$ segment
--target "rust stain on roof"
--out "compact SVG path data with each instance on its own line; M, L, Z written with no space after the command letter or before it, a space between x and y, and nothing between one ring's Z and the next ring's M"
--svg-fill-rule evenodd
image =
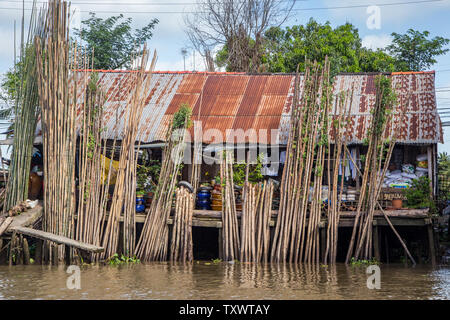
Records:
M295 74L265 74L257 75L237 73L179 72L154 72L151 76L149 91L145 95L145 107L140 120L138 137L143 142L162 141L166 139L166 134L174 114L183 102L193 109L192 120L201 120L203 132L213 128L221 135L223 140L227 140L227 129L240 129L244 132L251 130L257 131L257 137L248 134L244 137L247 142L258 142L260 129L268 130L268 139L272 138L270 131L279 129L279 142L283 144L287 142L294 92ZM407 109L407 120L402 122L396 115L389 123L385 135L389 134L397 126L402 127L397 141L405 143L433 143L442 142L442 130L441 123L436 107L434 72L418 72L416 73L391 73L391 77L398 96L397 111L401 106ZM353 97L349 99L351 114L347 128L348 142L360 143L365 139L371 120L371 110L375 103L375 74L340 74L335 77L334 82L333 94L337 95L342 91L353 92ZM122 137L127 107L134 83L135 73L128 71L97 71L99 75L99 85L104 91L107 99L104 109L105 136L109 138ZM77 99L80 111L84 98L82 81L78 79L79 92ZM303 76L300 74L299 95L303 88ZM205 137L203 142L208 143L215 137ZM90 72L85 70L78 73Z

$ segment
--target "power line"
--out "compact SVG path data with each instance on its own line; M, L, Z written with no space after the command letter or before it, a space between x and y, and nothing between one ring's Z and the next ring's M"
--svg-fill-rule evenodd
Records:
M135 14L174 14L181 13L179 14L194 13L202 13L198 11L185 12L181 11L133 11L135 12L129 11L128 12L122 11L103 11L95 10L96 13L112 13ZM363 8L368 7L368 4L362 4L358 5L339 6L325 7L299 8L294 8L290 11L310 11L325 10L346 9ZM423 0L421 1L410 1L390 3L371 4L380 7L389 6L395 6L417 4L432 3L441 2L445 0ZM0 10L22 10L22 8L17 7L15 8L0 8ZM88 13L93 11L85 10L79 10L83 13ZM181 3L171 3L173 5L181 5ZM117 3L110 3L110 5L120 5ZM88 4L100 4L100 3L91 2ZM71 3L75 5L82 4L81 3ZM25 8L28 12L32 8ZM184 6L189 4L183 3ZM167 5L170 3L165 3ZM107 3L102 3L103 4Z
M119 2L103 1L99 2L91 1L70 1L71 4L86 4L115 5L119 4L130 5L184 5L195 5L199 3L195 2L158 2L149 2L151 3L143 2L135 3L123 2ZM27 3L48 3L48 1L36 1L28 0L24 1L20 0L2 0L2 2L14 3L18 3L22 4L22 2ZM273 0L276 2L290 2L293 0ZM296 0L294 1L301 2L306 2L310 0ZM220 3L220 1L216 1L218 2L210 2L213 3ZM241 0L244 1L248 1L246 0Z

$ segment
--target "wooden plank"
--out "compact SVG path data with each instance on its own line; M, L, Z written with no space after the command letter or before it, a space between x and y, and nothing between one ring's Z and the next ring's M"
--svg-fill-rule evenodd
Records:
M13 217L8 217L4 220L3 220L0 226L0 236L6 231L13 221Z
M426 219L410 218L400 217L402 218L396 217L392 217L394 218L390 218L391 221L394 226L416 226L420 227L426 225ZM354 223L354 219L348 218L344 218L346 219L340 219L339 223L339 227L353 227ZM375 217L374 222L378 226L389 226L389 225L384 218L380 217Z
M192 222L192 226L199 227L207 227L218 228L222 228L222 221L204 220L193 219Z
M45 240L51 241L60 244L62 244L79 249L96 253L104 251L104 248L89 244L81 242L62 236L60 236L50 233L25 227L17 226L9 228L12 231L40 239Z
M13 221L11 224L9 229L11 229L14 227L29 227L33 225L42 215L43 211L43 208L41 204L37 204L35 207L24 212L19 215L13 217Z
M394 226L425 226L426 224L425 219L409 218L411 219L403 218L390 218L391 221ZM389 226L389 225L386 220L381 218L377 218L377 225L380 226Z
M393 210L385 211L386 213L389 217L408 218L414 219L415 218L420 219L427 218L428 216L429 209L427 208L425 209L411 209ZM339 213L341 218L352 218L356 215L356 211L342 211ZM382 217L384 216L382 212L380 210L376 210L375 212L374 210L374 217Z

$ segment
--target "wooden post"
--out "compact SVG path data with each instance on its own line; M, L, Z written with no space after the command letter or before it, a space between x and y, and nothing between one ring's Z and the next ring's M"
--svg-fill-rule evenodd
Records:
M380 252L380 241L379 230L376 219L373 222L373 230L372 234L373 236L374 254L375 258L379 263L381 259Z
M16 232L13 232L11 237L9 251L9 266L12 266L14 261L13 260L13 254L15 259L15 247L17 239L16 239L17 237Z
M17 264L21 265L24 264L23 244L23 235L20 234L19 236L19 240L17 244L17 253L16 258Z
M70 254L71 248L69 246L65 245L64 246L64 254L65 252L64 260L66 265L70 265L72 263L71 258L71 252Z
M325 222L320 228L320 252L322 259L322 261L325 261L326 243L326 232L327 228Z
M22 249L23 247L23 263L26 265L30 264L30 255L28 243L26 238L23 238Z
M2 250L3 248L3 238L0 237L0 264L2 264L6 262L6 258L3 257L6 257L6 250Z
M388 237L386 232L385 234L385 245L386 259L386 263L389 263L389 252Z
M427 226L428 236L429 250L429 254L433 267L436 263L436 258L434 242L434 233L431 221Z
M427 147L428 173L428 177L430 181L430 190L432 190L432 194L434 197L433 178L433 166L432 147L430 146Z
M218 258L222 260L223 258L223 239L222 228L218 228L218 252L219 256Z
M39 239L37 239L36 244L35 257L34 257L36 265L37 264L42 264L42 251L43 241Z
M433 175L434 181L433 179L434 188L433 188L435 197L438 193L438 175L437 160L438 153L437 148L437 144L434 144L433 147L433 162L432 166L433 170Z
M58 245L53 243L52 243L50 247L51 248L52 262L53 265L58 265L59 261L58 249Z

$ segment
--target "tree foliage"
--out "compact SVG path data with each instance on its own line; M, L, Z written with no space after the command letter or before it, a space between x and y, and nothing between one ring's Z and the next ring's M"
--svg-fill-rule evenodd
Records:
M305 25L297 25L283 29L279 28L273 28L266 32L266 52L264 56L265 62L268 66L268 70L274 72L294 72L299 64L301 72L303 71L305 58L314 61L323 61L327 55L331 63L332 73L343 72L369 72L376 71L389 72L395 70L395 62L393 58L381 50L374 51L362 46L362 42L357 28L349 23L333 28L329 22L322 24L312 19Z
M400 71L419 71L427 69L437 62L434 57L447 53L450 50L443 47L448 44L450 40L439 36L429 39L430 32L426 31L421 32L413 29L409 29L406 34L392 33L393 41L386 49L396 60L396 69Z
M379 72L412 71L423 70L432 66L437 61L433 58L445 53L449 50L442 48L450 41L441 37L436 37L430 40L426 39L429 35L428 31L421 32L410 29L406 35L392 34L394 43L383 49L373 50L362 46L362 40L356 27L350 23L344 24L333 28L329 22L322 24L311 18L305 25L296 25L284 28L277 26L267 29L261 41L263 49L261 56L261 69L268 72L295 72L299 66L300 71L304 71L306 59L319 61L324 61L326 55L330 59L333 74L340 72ZM215 57L217 65L226 67L227 71L237 71L228 63L230 54L227 46L225 44ZM255 41L251 37L247 41L250 48L254 46Z
M414 179L412 183L411 187L405 190L405 195L407 199L407 204L409 208L427 208L434 209L434 202L432 201L431 194L430 181L428 177L423 176L418 179Z
M129 18L125 19L122 14L104 19L97 17L91 11L89 19L82 21L82 27L79 29L74 29L74 35L80 37L82 42L81 44L88 53L94 52L93 68L98 69L107 69L130 68L132 58L140 55L139 47L153 36L153 30L159 21L158 19L151 19L149 23L141 29L136 29L132 32L131 24L133 19Z
M438 160L438 173L445 176L450 177L450 155L445 152L441 152L443 153L439 153Z

